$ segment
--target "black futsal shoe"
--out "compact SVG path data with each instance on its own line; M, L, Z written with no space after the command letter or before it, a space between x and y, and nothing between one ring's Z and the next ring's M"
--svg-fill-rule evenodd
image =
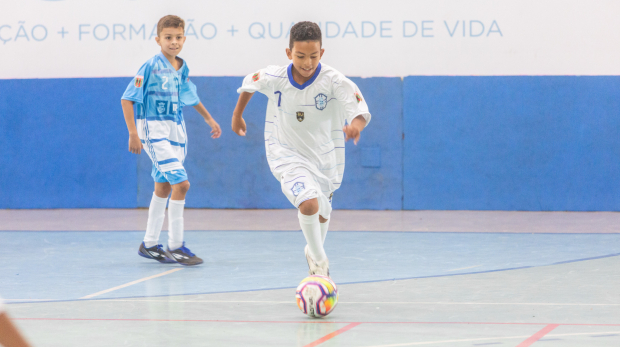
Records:
M175 250L171 250L167 248L166 252L169 258L173 259L182 265L188 266L202 264L203 260L194 254L185 246L185 242L183 242L183 246Z
M168 257L161 244L156 245L149 248L146 248L145 244L146 243L142 242L139 248L139 255L148 259L153 259L158 261L162 263L176 263L176 261Z

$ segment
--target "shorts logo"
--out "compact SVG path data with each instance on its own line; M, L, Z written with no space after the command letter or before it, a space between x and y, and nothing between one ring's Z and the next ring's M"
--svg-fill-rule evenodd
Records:
M134 82L134 86L137 88L141 88L143 84L143 81L144 77L139 75L137 76L135 76Z
M294 196L298 196L304 189L305 191L305 187L304 183L300 182L296 182L292 187L291 190L294 195Z
M258 81L260 77L260 73L258 72L256 73L252 76L253 83L254 82Z
M296 112L296 117L299 122L302 122L303 121L305 117L304 116L304 112Z
M159 100L161 101L155 101L156 107L156 111L158 115L165 115L167 112L168 107L168 103L167 101L163 101Z
M327 104L327 96L321 93L315 97L315 105L317 109L322 110L326 108Z
M357 92L354 93L356 94L354 94L356 98L358 103L359 103L363 100L362 99L361 95Z
M329 197L329 201L331 204L333 196L334 195L333 192L332 192Z

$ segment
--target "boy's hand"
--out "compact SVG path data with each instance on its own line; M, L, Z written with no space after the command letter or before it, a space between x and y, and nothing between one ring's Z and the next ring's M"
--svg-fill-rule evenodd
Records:
M212 136L211 137L215 139L215 138L219 138L221 135L221 129L218 123L212 118L210 120L206 120L206 123L210 126L212 130L211 132Z
M141 149L143 148L139 136L136 134L131 134L129 138L129 151L132 153L137 154L141 154Z
M363 130L366 124L366 120L362 116L358 116L352 121L350 125L346 125L343 127L343 131L345 134L345 141L352 139L354 140L354 143L356 146L359 140L361 131Z
M246 134L246 124L243 118L241 117L237 117L233 116L232 121L232 130L240 136L245 136Z

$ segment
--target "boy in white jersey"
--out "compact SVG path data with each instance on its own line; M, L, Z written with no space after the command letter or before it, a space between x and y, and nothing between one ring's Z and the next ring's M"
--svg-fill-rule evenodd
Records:
M185 61L177 56L180 52L186 39L184 35L184 21L176 16L165 16L158 21L156 42L161 46L161 52L144 64L127 88L121 100L124 116L129 132L129 152L140 154L143 147L153 162L152 176L155 182L154 194L150 203L146 234L137 254L164 263L172 263L177 262L183 265L196 265L202 263L201 259L191 252L185 245L183 234L183 213L186 194L189 188L189 182L183 164L187 149L187 136L182 111L183 106L192 105L211 128L212 138L218 138L221 134L220 127L201 103L196 92L196 87L189 79L189 70ZM164 251L163 246L158 243L169 195L171 195L168 208L169 230L168 249ZM133 103L137 104L137 128L134 120Z
M321 31L317 24L310 22L300 22L291 27L289 47L285 51L292 64L284 67L270 66L246 77L238 90L240 96L232 117L232 128L239 136L245 136L246 125L242 117L243 112L254 92L261 92L269 98L265 127L265 143L268 162L272 173L280 182L283 193L297 209L300 225L307 242L305 252L311 274L329 276L329 264L323 245L328 228L331 211L331 199L334 191L340 187L344 171L345 141L353 139L356 145L361 133L371 117L366 102L355 84L333 68L319 63L323 53Z

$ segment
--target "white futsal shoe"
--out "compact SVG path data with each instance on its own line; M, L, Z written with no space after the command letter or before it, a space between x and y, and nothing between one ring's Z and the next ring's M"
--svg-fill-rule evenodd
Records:
M329 277L329 262L327 258L321 265L320 265L312 259L311 255L310 257L309 249L308 245L306 245L304 250L307 261L309 268L309 274L312 275L320 275Z

